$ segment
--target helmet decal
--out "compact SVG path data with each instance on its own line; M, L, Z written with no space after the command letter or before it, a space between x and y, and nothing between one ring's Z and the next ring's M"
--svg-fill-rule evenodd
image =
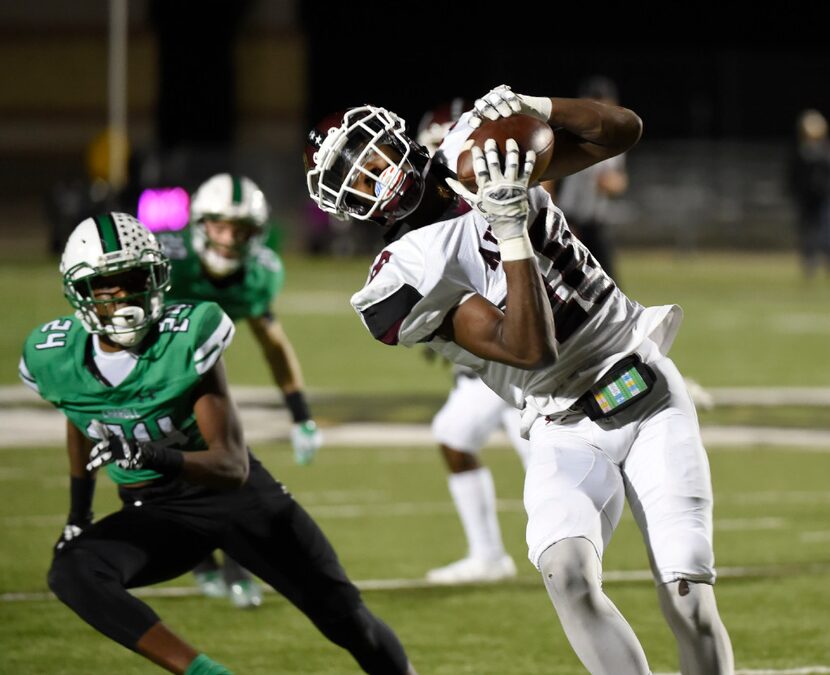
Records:
M397 194L397 190L404 183L404 172L397 167L391 165L384 169L380 174L374 188L375 196L379 198L380 202L385 205L391 198Z
M119 239L118 232L110 214L95 216L94 220L100 236L104 252L107 253L119 250L121 248Z

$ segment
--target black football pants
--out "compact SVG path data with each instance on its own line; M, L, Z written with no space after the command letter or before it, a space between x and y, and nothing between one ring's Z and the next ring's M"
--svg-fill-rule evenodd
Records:
M124 508L93 524L55 555L48 577L49 585L57 597L97 630L133 651L140 637L160 620L152 609L125 589L157 583L187 573L211 551L220 548L298 607L330 640L350 651L367 673L406 673L407 659L395 634L364 607L358 589L350 582L327 538L308 514L252 455L250 475L244 486L236 490L217 491L175 480L134 489L120 488Z

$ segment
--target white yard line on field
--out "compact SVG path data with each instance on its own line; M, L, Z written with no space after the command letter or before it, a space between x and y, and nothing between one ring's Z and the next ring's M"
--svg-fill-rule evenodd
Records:
M830 407L830 387L703 387L711 396L716 406L735 406L739 405L769 407L785 405L817 407ZM275 388L271 386L231 386L231 392L239 405L281 405L281 401ZM38 396L27 387L21 384L0 386L0 406L14 405L43 404ZM313 399L314 395L313 389L311 393Z
M824 453L830 452L830 430L798 429L784 429L764 427L702 427L702 436L707 447L761 447L772 446L797 449L801 451ZM21 447L54 447L65 443L65 420L61 413L53 409L30 407L0 408L0 448ZM328 446L393 447L427 445L432 446L435 442L428 424L349 423L323 428L323 433ZM287 441L290 431L290 419L285 410L256 407L240 407L240 414L247 441L253 445L264 442ZM509 446L509 440L502 431L491 435L488 446Z
M799 539L804 543L821 543L830 542L830 529L825 531L802 532Z
M754 670L739 669L735 671L735 675L823 675L830 674L830 666L806 666L806 667L779 669L770 669ZM656 673L653 675L682 675L679 673Z
M790 577L797 574L827 574L830 570L830 564L824 563L729 567L718 568L718 578L764 578L784 576ZM448 586L429 582L424 578L371 579L354 581L355 585L363 591L390 591L444 587ZM200 589L194 585L186 586L163 586L142 588L130 590L137 596L150 598L173 597L192 597L201 595ZM642 570L611 570L602 572L603 583L654 582L650 570ZM54 595L46 590L37 592L12 592L0 594L0 602L30 602L56 599ZM539 586L540 582L537 576L531 574L520 576L513 580L495 583L510 585ZM266 586L264 590L268 593L274 593L273 589Z

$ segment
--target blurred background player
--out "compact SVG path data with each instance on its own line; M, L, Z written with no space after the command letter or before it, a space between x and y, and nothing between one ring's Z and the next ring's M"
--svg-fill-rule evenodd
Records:
M801 112L797 120L795 142L789 164L788 188L796 206L798 249L804 274L808 279L815 274L823 259L830 271L830 143L828 139L828 125L826 119L818 110L808 109Z
M515 563L504 547L498 519L495 487L491 471L480 462L479 452L492 434L499 429L503 429L525 465L527 460L528 442L520 437L520 412L496 394L470 369L453 365L454 385L444 405L433 418L432 431L449 471L448 486L467 541L467 555L458 561L428 571L426 577L430 582L448 584L470 582L493 581L514 577L516 573ZM441 161L441 155L436 153L447 132L469 106L462 98L455 98L450 103L440 105L424 114L418 126L417 141L427 148L434 161ZM469 208L466 202L461 202L463 210Z
M306 398L300 365L290 341L272 311L272 305L283 284L284 268L279 256L264 244L270 208L263 193L253 181L243 176L221 173L209 178L193 194L191 202L191 224L180 233L163 233L158 237L171 263L171 289L167 296L172 300L204 300L216 302L234 322L245 318L260 347L292 417L291 441L296 462L304 466L312 461L322 441L321 434L312 418ZM245 608L260 605L262 597L259 587L247 572L226 555L222 569L212 555L193 571L204 594L213 597L229 596L234 605Z
M628 176L626 171L624 154L620 154L566 177L556 187L556 202L568 216L568 223L572 230L592 254L606 272L619 283L615 261L615 248L610 217L610 201L624 193L628 187ZM618 94L616 85L608 77L594 76L583 81L579 88L578 97L591 99L610 105L618 105Z

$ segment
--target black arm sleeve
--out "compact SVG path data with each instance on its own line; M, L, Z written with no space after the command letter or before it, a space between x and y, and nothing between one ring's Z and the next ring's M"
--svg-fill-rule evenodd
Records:
M78 525L86 524L91 522L93 518L92 506L95 489L95 478L90 476L80 477L70 476L70 511L68 519L68 523Z

